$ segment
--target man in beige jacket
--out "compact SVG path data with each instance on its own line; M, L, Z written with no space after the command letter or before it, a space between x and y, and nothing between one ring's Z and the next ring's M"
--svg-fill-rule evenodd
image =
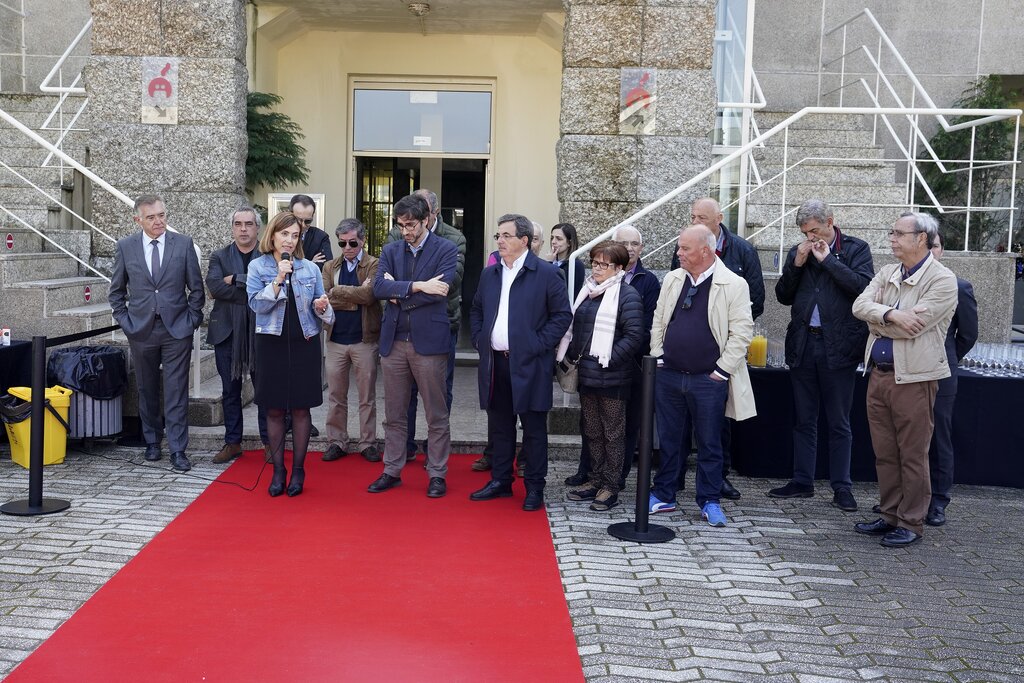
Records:
M328 328L325 363L328 385L327 436L330 443L322 458L326 461L336 460L357 449L367 461L376 462L382 460L376 445L376 398L375 391L382 312L381 305L373 294L373 281L378 268L378 259L365 252L365 228L358 219L348 218L341 221L335 231L342 255L326 264L323 270L324 289L335 312L335 323ZM350 443L348 425L348 400L350 375L354 370L359 398L359 438L353 450Z
M935 259L930 250L939 232L936 220L927 214L906 212L898 219L889 234L893 252L899 263L883 267L853 304L853 314L868 323L869 333L865 355L865 368L871 368L866 405L880 491L880 517L873 522L855 524L856 532L882 536L882 546L903 547L919 541L923 532L923 522L930 502L929 449L933 426L933 410L938 380L951 375L943 343L957 304L957 283L955 275Z
M681 231L677 251L682 267L666 275L654 314L651 337L651 355L659 359L655 390L661 461L649 502L650 513L676 510L675 497L680 468L689 448L682 449L680 434L690 434L691 426L698 442L696 482L696 501L711 526L723 526L728 522L719 504L722 487L722 424L726 416L741 421L757 414L746 364L746 353L754 331L748 282L727 268L716 255L716 237L704 225L693 225Z

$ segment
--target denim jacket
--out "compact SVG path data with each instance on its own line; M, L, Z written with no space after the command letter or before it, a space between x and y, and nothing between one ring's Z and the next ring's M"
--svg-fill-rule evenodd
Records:
M255 333L281 336L287 301L284 286L275 298L272 283L278 273L277 263L273 256L265 254L253 260L249 265L246 284L249 307L256 313ZM315 313L313 301L324 294L321 271L306 259L295 259L290 280L303 333L307 339L319 334L322 320L330 325L334 319L334 310L329 304L323 315Z

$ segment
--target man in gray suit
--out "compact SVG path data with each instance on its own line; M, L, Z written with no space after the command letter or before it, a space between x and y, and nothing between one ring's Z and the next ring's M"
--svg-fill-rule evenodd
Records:
M191 337L202 321L205 298L203 281L193 241L189 236L167 231L165 204L158 195L142 195L135 202L133 219L142 231L118 240L109 294L113 316L128 338L139 391L139 409L146 446L145 458L151 462L161 459L160 444L166 427L173 468L184 472L192 468L185 452L188 444L187 418L189 357L192 345ZM160 396L161 364L163 368L164 414L160 415Z

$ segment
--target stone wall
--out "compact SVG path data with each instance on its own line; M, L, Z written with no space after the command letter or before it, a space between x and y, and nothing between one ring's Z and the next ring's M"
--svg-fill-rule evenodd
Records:
M92 0L92 53L84 73L88 93L91 167L99 176L130 197L152 192L164 195L170 226L193 237L205 256L230 240L229 218L232 211L245 201L246 119L245 17L244 4L238 0L143 0L127 3L117 0ZM141 124L144 57L178 57L178 125ZM94 189L94 217L96 224L117 238L135 230L130 209L101 189ZM100 238L94 240L94 256L111 255L113 245Z
M709 166L717 94L711 72L716 3L712 0L622 0L615 2L591 0L567 0L563 55L562 106L557 178L562 221L575 224L584 243L673 189ZM619 135L620 68L641 67L657 69L656 129L653 135ZM671 239L689 220L689 204L709 192L706 181L636 222L649 246ZM672 250L664 250L649 266L667 266Z

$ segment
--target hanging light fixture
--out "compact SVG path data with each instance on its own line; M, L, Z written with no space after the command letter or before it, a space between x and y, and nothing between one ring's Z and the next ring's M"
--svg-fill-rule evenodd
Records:
M418 19L420 26L422 35L427 36L425 19L431 10L429 3L423 2L411 2L407 7L410 13Z

